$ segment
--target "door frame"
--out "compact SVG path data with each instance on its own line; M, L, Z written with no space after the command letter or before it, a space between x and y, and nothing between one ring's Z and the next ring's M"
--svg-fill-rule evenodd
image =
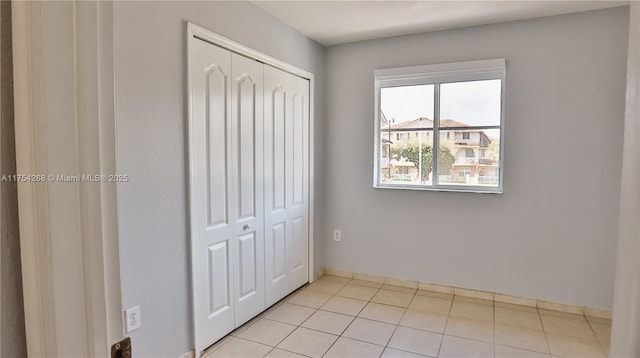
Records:
M17 174L41 176L42 182L18 181L19 220L27 350L29 356L110 356L110 346L124 337L119 254L117 184L105 182L57 182L56 174L75 176L116 174L116 135L115 131L113 5L112 1L96 2L18 2L12 2L12 15L16 152Z
M245 46L221 35L206 29L191 22L187 22L187 63L190 63L190 58L192 51L192 42L201 40L257 61L274 67L299 77L309 80L309 192L308 261L308 279L310 283L315 280L314 260L314 157L314 74ZM190 231L191 253L191 273L195 272L194 247L194 237ZM192 122L192 114L191 102L192 96L190 83L188 86L188 113L189 123ZM192 289L192 307L195 307L195 302L196 298ZM191 214L194 211L193 204L190 199L189 206ZM190 214L190 227L194 226L193 219ZM195 309L193 312L194 328L195 330ZM194 333L194 345L196 335ZM191 197L191 187L189 190ZM186 77L189 78L188 72Z

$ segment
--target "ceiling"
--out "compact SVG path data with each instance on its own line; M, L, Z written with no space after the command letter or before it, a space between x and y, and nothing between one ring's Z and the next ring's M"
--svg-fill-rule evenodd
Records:
M499 1L361 1L252 1L253 4L305 35L324 45L330 45L378 38L502 22L578 12L627 5L627 1Z

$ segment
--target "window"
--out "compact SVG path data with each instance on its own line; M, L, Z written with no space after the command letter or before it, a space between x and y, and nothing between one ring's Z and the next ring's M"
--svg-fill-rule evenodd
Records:
M374 187L429 190L484 192L502 193L503 143L505 59L490 60L375 70L375 134ZM394 118L389 123L382 118ZM392 143L388 138L396 138Z
M458 171L458 176L461 177L466 177L467 175L471 175L471 169L469 168L460 168Z

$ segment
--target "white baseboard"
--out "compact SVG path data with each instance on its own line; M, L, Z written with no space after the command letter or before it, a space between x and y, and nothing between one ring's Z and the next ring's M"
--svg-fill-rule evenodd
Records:
M324 268L323 273L327 275L345 277L360 280L399 286L450 294L467 297L489 300L496 302L521 305L562 312L583 315L600 318L608 319L612 319L612 311L610 310L585 306L549 301L541 299L516 296L493 292L483 291L452 286L414 281L382 276L377 276L330 268Z

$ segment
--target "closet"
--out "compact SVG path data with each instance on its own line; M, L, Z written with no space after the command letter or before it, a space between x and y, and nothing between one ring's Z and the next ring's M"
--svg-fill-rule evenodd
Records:
M256 53L189 23L189 127L192 276L195 346L198 353L296 289L309 281L310 103L310 81L267 63L280 64L262 55L253 58L244 55ZM224 47L213 45L220 41Z

